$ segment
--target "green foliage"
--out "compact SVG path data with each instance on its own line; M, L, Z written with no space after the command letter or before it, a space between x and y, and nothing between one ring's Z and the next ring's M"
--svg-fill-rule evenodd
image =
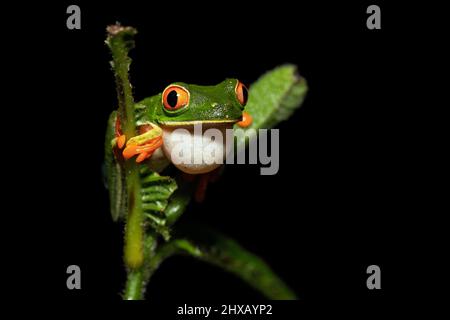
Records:
M126 209L126 195L125 188L126 184L125 177L122 166L117 160L113 152L111 142L115 137L114 125L116 120L117 112L113 111L109 117L108 124L105 136L104 155L104 173L106 180L106 186L109 192L110 207L110 211L113 221L116 221L120 219L125 219Z
M140 170L141 182L141 189L142 209L146 217L148 222L152 227L155 230L167 240L170 238L170 233L167 222L167 218L165 212L166 206L167 208L171 196L177 188L177 184L174 178L166 176L162 176L155 172L153 172L146 166L141 166Z
M287 64L278 67L264 74L254 83L250 86L248 102L245 109L253 118L252 124L246 128L242 128L235 124L235 129L240 129L246 131L250 129L267 129L275 127L277 124L289 118L295 110L301 106L308 90L307 82L304 78L298 75L296 66L291 64ZM238 146L245 146L245 136L238 136ZM250 135L251 139L255 137Z
M239 277L266 297L270 299L285 300L297 299L295 295L289 288L273 271L262 259L242 247L234 240L208 228L198 226L187 230L186 238L172 240L161 248L165 258L169 256L168 251L172 254L186 254L219 267Z
M301 106L308 88L306 81L303 77L299 76L295 65L287 64L278 67L266 73L251 85L249 92L249 99L245 110L249 112L253 118L253 122L250 128L272 128L280 122L289 118L296 109Z

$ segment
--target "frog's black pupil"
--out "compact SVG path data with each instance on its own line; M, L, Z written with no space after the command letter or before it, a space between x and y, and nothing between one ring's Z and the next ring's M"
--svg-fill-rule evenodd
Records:
M248 91L245 86L242 86L243 96L243 104L245 105L247 103L248 97Z
M176 91L174 90L172 90L167 96L167 102L168 104L171 108L175 108L177 104L178 99L178 95Z

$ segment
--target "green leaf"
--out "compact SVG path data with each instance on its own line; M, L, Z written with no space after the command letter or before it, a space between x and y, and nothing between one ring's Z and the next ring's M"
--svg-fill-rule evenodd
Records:
M147 166L143 165L140 170L141 180L141 185L142 205L145 212L154 213L163 213L168 203L169 198L177 188L177 183L174 179L168 176L162 176L157 173L150 170Z
M169 200L169 202L165 210L165 215L167 219L167 222L169 226L173 225L176 222L186 209L190 201L195 188L194 184L189 182L182 178L177 179L178 188L172 195Z
M274 127L280 122L289 118L297 108L299 108L302 104L308 89L307 83L305 79L297 74L297 66L290 64L286 64L278 67L266 73L250 86L249 95L249 99L245 109L251 116L253 120L251 125L246 128L242 128L235 124L235 129L241 129L245 131L252 129L269 129ZM238 144L245 142L245 135L238 136Z
M177 188L177 184L174 178L166 176L162 176L157 173L150 170L147 166L143 165L140 169L141 192L142 208L148 223L160 234L167 240L170 238L170 232L167 221L167 218L164 211L168 205L170 198Z
M189 236L185 238L174 239L161 246L156 253L154 263L152 266L152 272L157 268L164 259L176 254L183 254L188 255L217 266L235 275L260 292L269 299L286 300L298 299L293 292L273 271L262 259L243 248L235 241L221 234L209 229L196 229L189 229Z
M126 215L126 197L125 184L126 184L122 166L117 160L113 152L111 142L115 138L114 127L116 120L117 112L113 111L109 117L108 124L105 136L104 155L104 172L103 172L107 189L109 193L110 206L110 210L113 221L117 221L119 219L125 219Z

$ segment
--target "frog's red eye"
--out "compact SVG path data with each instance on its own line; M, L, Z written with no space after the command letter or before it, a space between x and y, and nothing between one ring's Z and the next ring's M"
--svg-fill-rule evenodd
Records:
M188 91L184 88L180 86L175 85L171 85L165 89L162 95L162 101L165 109L171 111L177 110L188 105L189 103L190 95Z
M238 100L242 106L245 106L247 102L248 98L248 90L247 88L242 82L238 81L235 89L236 95Z

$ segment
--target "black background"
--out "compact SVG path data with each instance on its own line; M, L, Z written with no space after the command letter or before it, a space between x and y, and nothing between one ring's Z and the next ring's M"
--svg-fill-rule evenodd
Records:
M122 257L122 226L112 223L108 210L108 198L102 180L103 137L107 118L117 101L108 50L104 42L106 26L117 21L137 27L136 47L132 52L131 76L136 100L155 94L174 81L212 85L228 77L236 77L249 84L264 72L280 64L288 62L297 64L300 72L308 81L310 89L304 104L289 121L280 124L280 170L276 176L261 176L256 165L229 165L221 180L209 188L206 200L202 205L192 204L178 223L201 222L232 236L244 246L264 258L300 296L299 305L366 305L373 309L383 306L397 286L394 280L401 254L398 240L403 213L399 208L403 199L398 192L400 178L396 122L399 113L396 94L403 29L393 21L399 11L382 3L382 30L367 30L366 25L366 8L370 3L316 3L308 2L247 5L237 2L194 4L186 2L153 5L136 2L94 4L81 1L82 30L66 29L66 7L73 3L42 4L27 8L34 18L15 21L19 35L16 50L28 57L17 67L29 73L29 77L15 80L33 85L28 95L21 94L29 126L38 137L21 158L33 192L28 201L17 200L16 204L28 221L21 224L26 237L25 254L14 251L25 270L36 270L36 277L26 295L36 299L47 297L69 300L119 300L124 280ZM157 301L196 302L250 301L263 299L260 295L234 277L215 268L186 258L169 259L154 276L148 289L148 298ZM80 265L82 272L82 290L69 291L66 287L66 267L71 264ZM382 291L366 289L366 267L372 264L380 265L382 272ZM37 155L31 162L26 153ZM19 50L19 41L27 50ZM12 187L21 190L18 182Z

